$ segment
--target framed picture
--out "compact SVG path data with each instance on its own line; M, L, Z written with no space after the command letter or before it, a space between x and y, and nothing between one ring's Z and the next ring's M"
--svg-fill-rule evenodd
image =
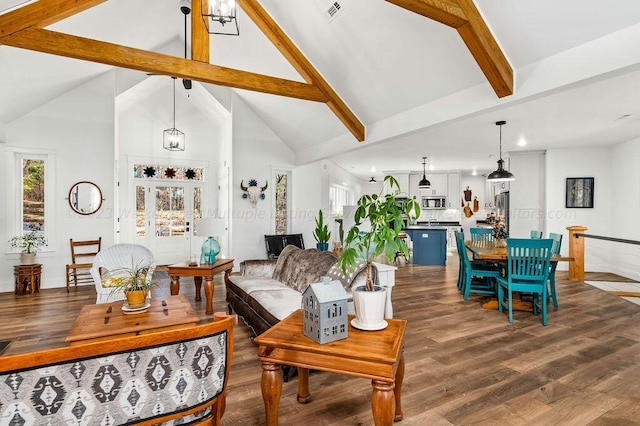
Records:
M594 208L594 177L585 177L583 178L566 178L566 201L565 208Z

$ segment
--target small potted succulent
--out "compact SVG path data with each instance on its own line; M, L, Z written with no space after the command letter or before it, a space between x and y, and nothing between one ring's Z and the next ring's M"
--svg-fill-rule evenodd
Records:
M21 235L15 236L8 241L10 243L11 247L20 249L21 253L21 264L34 264L36 254L40 247L46 245L47 241L42 232L35 231L31 231Z
M323 220L323 214L322 210L319 210L318 216L319 217L315 218L316 228L313 232L314 237L318 243L316 245L319 251L328 251L328 244L331 234L331 233L328 229L328 224L325 224Z

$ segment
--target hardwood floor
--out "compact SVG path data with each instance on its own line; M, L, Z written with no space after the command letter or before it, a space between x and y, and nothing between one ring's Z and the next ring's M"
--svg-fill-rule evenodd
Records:
M480 308L484 297L473 296L465 302L456 289L457 265L447 267L409 266L399 267L393 292L394 315L408 321L405 352L406 368L402 394L404 418L400 425L526 424L541 425L640 425L640 307L588 285L566 281L566 272L557 272L558 310L549 309L549 326L543 327L538 318L527 312L514 312L514 324L509 324L505 314ZM19 296L8 293L0 293L0 340L13 340L6 354L60 346L82 306L96 301L93 287L80 287L67 294L66 289L45 289L40 294ZM303 405L296 401L296 379L284 384L279 414L280 425L372 425L370 402L371 383L366 380L318 372L310 374L311 402ZM263 425L265 421L260 388L261 367L256 357L256 347L246 326L240 321L235 332L235 346L224 425ZM216 277L214 311L225 310L221 277ZM193 298L192 280L183 278L180 292ZM588 280L615 280L616 276L589 273ZM191 302L201 318L212 318L204 315L205 303ZM167 278L153 295L169 294Z

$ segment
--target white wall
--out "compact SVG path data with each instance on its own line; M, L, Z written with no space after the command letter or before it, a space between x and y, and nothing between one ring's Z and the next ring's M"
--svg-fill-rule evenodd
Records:
M231 197L233 205L231 218L232 224L232 255L236 271L241 261L247 259L266 259L264 235L272 233L275 225L275 218L272 210L275 194L274 182L270 182L272 167L279 167L289 169L294 166L294 153L247 105L238 95L234 95L232 108L233 122L233 141L232 150L233 164ZM242 198L243 191L239 188L242 180L246 186L250 179L256 179L260 187L268 181L265 200L258 200L256 208L252 207L247 199ZM294 174L294 187L297 185Z
M613 204L608 221L611 226L611 236L626 239L640 241L640 228L638 218L640 210L640 139L636 139L613 147L611 156L612 172L611 183L616 182L611 187ZM640 246L617 243L608 243L612 250L612 272L636 280L640 280ZM593 240L587 240L589 251Z
M509 160L509 170L517 178L509 183L510 194L509 233L511 237L529 238L531 230L544 231L545 227L545 155L544 151L525 151L521 152L511 152Z
M55 187L47 189L47 195L53 195L53 210L54 220L44 225L54 230L47 249L37 255L37 262L43 264L42 288L65 287L65 264L70 263L69 238L84 240L102 236L104 244L111 244L113 240L113 219L114 197L113 184L114 170L113 166L114 152L113 146L114 134L114 78L112 73L108 73L68 92L7 125L7 145L20 149L51 150L55 155ZM82 216L72 212L66 199L71 185L82 180L92 181L100 187L105 199L99 213L89 216ZM0 259L0 291L14 291L12 266L19 263L19 255L6 253ZM7 241L15 232L13 223L8 223L5 217L0 237L2 241ZM2 184L1 198L5 201L14 189ZM2 164L7 164L7 156L13 155L3 151ZM6 244L5 252L12 249Z
M587 233L606 236L613 236L617 226L612 219L612 215L617 208L625 208L626 200L619 200L614 209L613 183L620 181L612 179L612 148L606 147L599 148L563 149L551 149L546 152L546 236L550 232L564 234L561 253L568 254L568 232L566 228L573 225L580 225L588 228ZM565 185L568 177L594 177L594 208L565 208ZM614 243L599 240L587 239L585 243L585 270L593 272L610 272L612 263ZM558 269L564 269L568 267L565 262L559 262Z

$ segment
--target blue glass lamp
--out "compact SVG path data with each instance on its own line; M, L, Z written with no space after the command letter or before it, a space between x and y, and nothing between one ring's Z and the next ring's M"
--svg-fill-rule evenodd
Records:
M215 263L216 257L220 251L220 246L216 239L211 236L209 236L204 242L201 248L201 253L200 264L211 264Z

